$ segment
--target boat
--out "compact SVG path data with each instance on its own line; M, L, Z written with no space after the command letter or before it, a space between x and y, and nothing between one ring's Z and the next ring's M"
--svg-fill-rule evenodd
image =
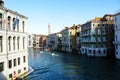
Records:
M40 51L40 53L43 53L43 51Z
M54 56L56 54L53 53L50 55Z
M43 48L41 46L40 51L40 53L43 53Z
M50 51L52 49L48 48L45 48L45 51Z

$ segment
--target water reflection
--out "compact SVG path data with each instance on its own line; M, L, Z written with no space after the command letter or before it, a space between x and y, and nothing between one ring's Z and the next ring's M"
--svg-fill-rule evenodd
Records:
M120 61L118 60L113 60L101 58L89 58L85 56L78 55L74 55L66 53L53 52L46 52L40 53L39 50L29 49L29 65L35 70L28 76L27 76L26 80L119 80L120 78L119 74L120 72ZM52 54L54 53L54 55Z

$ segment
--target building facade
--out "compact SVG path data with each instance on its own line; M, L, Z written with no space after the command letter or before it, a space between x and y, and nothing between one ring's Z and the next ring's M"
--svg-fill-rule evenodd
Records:
M28 37L28 47L33 47L34 35L33 34L29 34Z
M28 36L28 47L39 48L39 49L42 48L43 49L45 47L46 43L46 38L47 36L46 35L36 34L31 34L29 35Z
M62 36L60 32L57 33L49 34L46 41L47 42L46 46L52 50L58 50L58 45L61 45L60 44L60 40L61 36ZM59 47L60 47L61 46L59 46Z
M120 59L120 35L119 37L120 33L120 11L114 15L114 21L115 23L114 28L115 32L114 39L115 39L113 43L115 44L115 57L118 59Z
M71 28L70 30L67 26L65 29L61 31L62 37L62 51L71 52L72 52L72 48L71 37Z
M46 40L47 36L45 35L41 35L40 40L40 44L39 42L41 50L43 50L45 48L46 44Z
M4 2L1 0L0 1L0 80L12 80L19 76L28 72L28 60L27 43L27 33L25 32L26 24L27 17L24 16L18 13L4 7Z
M107 57L111 58L115 58L115 47L113 43L114 39L114 16L111 14L107 14L103 16L101 20L102 25L105 26L106 36L106 48L107 50L106 49Z
M81 53L81 36L80 38L81 30L81 26L80 24L78 28L80 29L78 29L76 34L77 38L76 36L76 41L77 47L76 45L78 53Z
M73 24L73 26L69 27L67 27L63 30L61 31L62 37L62 51L71 52L76 49L77 49L77 39L76 41L77 36L77 32L79 32L79 29L80 25L77 25Z
M82 25L81 26L81 36L80 34L81 40L81 53L84 54L88 55L89 56L109 56L109 55L111 56L112 55L113 57L114 53L114 44L113 46L112 42L114 38L113 39L114 32L113 23L114 25L113 20L113 16L111 15L105 15L103 18L97 17L94 19Z
M34 34L33 41L33 48L40 48L40 41L41 35L37 34Z

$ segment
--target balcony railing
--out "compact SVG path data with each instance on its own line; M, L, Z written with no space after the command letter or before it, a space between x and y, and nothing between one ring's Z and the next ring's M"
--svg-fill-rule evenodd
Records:
M120 41L113 41L113 44L120 44Z

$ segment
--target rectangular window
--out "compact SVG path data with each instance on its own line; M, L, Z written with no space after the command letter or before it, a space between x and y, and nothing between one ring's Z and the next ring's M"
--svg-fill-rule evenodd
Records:
M12 80L12 74L13 73L9 74L9 80Z
M0 71L1 73L4 69L4 62L1 62L0 65Z
M24 70L26 70L26 67L24 67Z
M25 47L25 38L23 38L23 50Z
M22 73L21 72L20 68L18 71L18 74Z
M2 14L0 14L0 29L2 29Z
M118 52L116 52L116 55L118 55Z
M12 60L9 60L9 68L12 68Z
M118 45L116 45L116 51L118 49Z
M20 65L20 58L18 58L18 65Z
M116 31L117 29L117 24L116 26Z
M11 50L11 38L9 36L8 41L8 48L10 52Z
M23 56L23 61L25 64L26 60L26 56Z
M3 49L2 42L2 36L0 36L0 52L2 52L2 47Z
M115 17L115 21L117 21L117 17Z
M14 59L14 68L16 65L16 59Z

